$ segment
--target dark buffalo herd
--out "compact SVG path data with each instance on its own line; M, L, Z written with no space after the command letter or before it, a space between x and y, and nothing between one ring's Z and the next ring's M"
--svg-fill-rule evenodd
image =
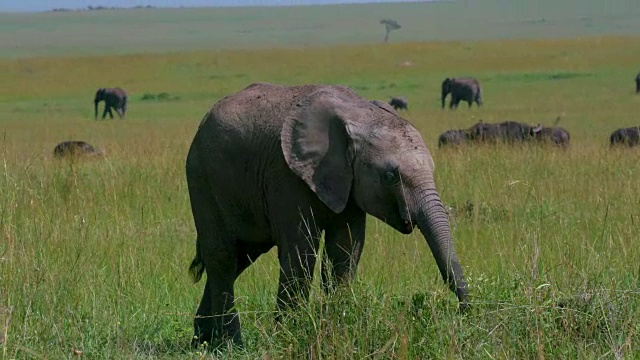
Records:
M480 121L467 129L450 129L441 134L438 139L438 147L462 145L468 143L520 143L529 142L546 143L562 147L567 147L570 142L570 133L564 128L555 126L547 127L540 125L531 125L511 120L498 123L489 123ZM611 146L624 145L631 147L640 145L640 125L635 127L623 128L614 131L610 136L610 142Z
M564 147L568 146L570 141L570 135L568 131L560 127L545 127L541 125L531 125L511 120L498 123L489 123L481 121L466 129L448 130L440 135L438 142L439 147L451 145L460 145L466 143L521 143L529 141L534 141L542 143L548 143Z

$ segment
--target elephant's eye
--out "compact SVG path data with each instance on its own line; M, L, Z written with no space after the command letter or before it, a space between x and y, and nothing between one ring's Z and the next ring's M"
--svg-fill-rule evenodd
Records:
M395 185L400 179L400 178L397 171L386 171L383 175L383 183L388 186L393 185Z

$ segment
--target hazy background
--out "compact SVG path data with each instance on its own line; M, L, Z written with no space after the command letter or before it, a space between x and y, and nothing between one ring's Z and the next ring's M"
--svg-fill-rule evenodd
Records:
M44 11L56 8L81 9L90 6L121 7L126 7L145 6L150 5L156 7L217 7L240 6L281 6L304 5L339 4L344 3L376 3L411 2L406 0L388 0L384 1L380 0L145 0L34 0L0 0L0 11L4 12L9 11L13 12L18 11L23 12ZM415 2L420 2L437 1L439 0L424 0Z
M201 50L241 49L326 46L381 43L384 38L384 29L379 19L390 18L400 22L402 29L391 32L389 43L433 41L507 39L545 39L611 35L637 36L640 32L640 0L580 0L538 0L534 2L494 0L448 1L360 4L339 4L319 6L224 7L170 9L163 8L21 13L0 13L0 58L12 58L29 56L55 56L149 53ZM84 6L90 0L62 0L49 2L32 0L12 2L13 5L51 8L78 5ZM207 4L201 0L165 1L154 1L154 5L184 5ZM133 6L134 2L99 0L91 0L94 6ZM321 0L262 0L262 4L290 3L307 4ZM259 2L255 0L222 0L208 3L246 5Z

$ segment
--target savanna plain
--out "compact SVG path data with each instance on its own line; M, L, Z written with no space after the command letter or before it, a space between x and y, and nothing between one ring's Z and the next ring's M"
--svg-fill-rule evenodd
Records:
M0 181L0 349L3 359L60 358L257 358L492 359L564 358L601 359L639 358L640 346L640 148L610 149L607 136L617 128L639 125L640 95L635 95L633 79L639 70L640 37L601 36L561 39L422 42L334 45L321 47L187 51L169 53L41 57L0 59L0 150L2 154ZM456 299L443 284L430 251L418 231L404 236L370 216L366 244L355 283L331 295L323 295L316 281L308 304L277 328L273 320L278 274L275 249L261 257L235 283L246 348L213 353L189 349L193 317L205 283L192 284L186 270L195 252L195 229L191 215L184 170L187 150L203 115L217 100L258 80L283 84L323 83L349 85L366 98L386 100L399 94L409 99L409 111L400 113L420 130L434 158L436 182L443 201L450 207L450 219L456 248L469 283L472 307L460 315ZM480 119L493 123L509 119L550 126L555 120L572 134L568 150L538 145L437 148L437 135L450 128L467 128ZM473 75L483 84L484 107L440 110L439 84L446 76ZM97 87L120 86L130 92L128 118L94 122L92 99ZM52 159L51 152L57 143L72 139L84 140L105 150L105 158L66 160Z

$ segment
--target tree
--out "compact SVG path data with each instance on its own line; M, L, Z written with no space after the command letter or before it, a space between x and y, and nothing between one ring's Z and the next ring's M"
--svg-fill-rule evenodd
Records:
M401 26L396 20L390 19L382 19L379 23L385 25L385 35L384 42L388 42L389 35L391 31L396 30L401 28Z

